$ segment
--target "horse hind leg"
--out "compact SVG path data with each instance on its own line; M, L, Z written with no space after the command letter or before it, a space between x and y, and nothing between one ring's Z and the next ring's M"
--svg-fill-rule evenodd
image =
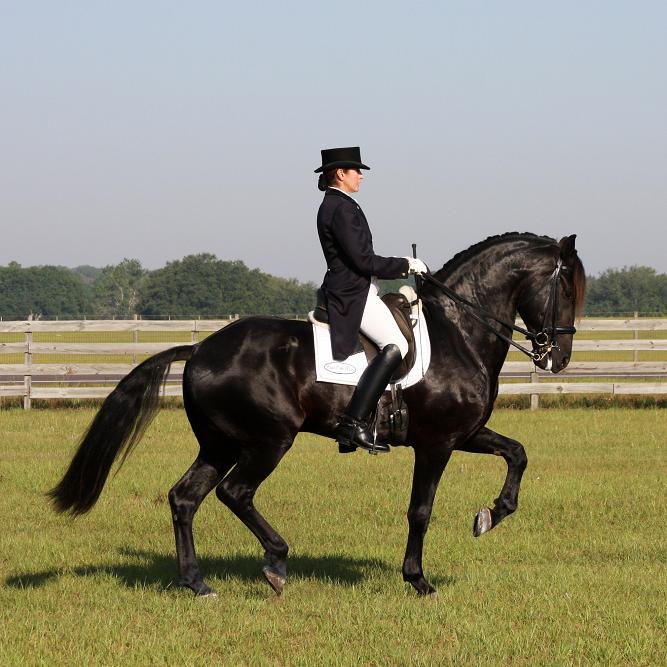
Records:
M169 498L175 535L179 575L179 586L190 588L197 596L215 596L216 592L204 582L196 556L192 528L193 517L205 497L220 481L236 461L213 464L201 459L201 453L188 470L169 492Z
M503 457L507 464L507 475L501 491L492 508L482 507L475 517L473 524L473 533L476 538L492 529L503 519L518 508L518 498L521 480L527 465L527 457L523 446L518 442L495 432L487 428L483 428L478 433L456 449L472 453L491 454Z
M262 571L271 588L279 595L282 593L287 577L286 569L288 550L287 543L255 508L253 501L256 492L261 483L276 467L291 445L291 441L283 446L263 449L253 447L245 450L242 459L216 488L216 495L252 532L265 550L265 560Z

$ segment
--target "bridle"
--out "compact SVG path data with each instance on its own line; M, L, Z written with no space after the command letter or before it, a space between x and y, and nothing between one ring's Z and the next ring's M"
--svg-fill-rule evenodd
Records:
M559 296L559 285L562 269L562 258L559 258L550 279L550 290L545 307L542 329L538 332L532 332L517 325L500 319L457 294L437 279L430 273L422 274L422 278L439 288L443 293L494 334L529 357L535 362L539 362L554 350L560 350L556 340L559 335L574 335L577 329L573 326L560 326L556 324L558 314ZM537 349L530 350L515 342L511 337L496 329L488 320L491 320L501 325L524 335ZM551 303L551 311L548 310Z
M541 331L536 334L534 339L537 345L547 350L541 354L538 360L542 359L554 349L559 350L557 339L557 335L573 335L577 332L575 326L557 326L556 322L558 313L559 299L559 285L562 269L562 258L559 258L551 277L550 294L545 309L545 314ZM548 312L549 300L551 303L551 319L548 324ZM537 337L541 337L540 341Z

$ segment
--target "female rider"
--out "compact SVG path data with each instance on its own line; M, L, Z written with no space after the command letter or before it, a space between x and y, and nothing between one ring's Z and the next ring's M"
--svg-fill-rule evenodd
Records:
M336 439L342 453L354 451L358 447L377 452L389 452L387 444L376 443L368 421L389 380L408 350L408 344L388 308L379 297L376 278L391 279L406 277L410 273L426 273L427 267L421 260L408 257L384 257L374 253L371 233L363 211L351 195L358 192L363 177L361 169L371 169L362 163L359 146L321 150L322 164L314 173L320 173L318 188L326 193L317 215L318 234L327 264L322 290L325 296L331 331L332 353L335 360L343 360L355 351L360 330L379 347L380 354L372 360L362 375L344 415L336 428Z

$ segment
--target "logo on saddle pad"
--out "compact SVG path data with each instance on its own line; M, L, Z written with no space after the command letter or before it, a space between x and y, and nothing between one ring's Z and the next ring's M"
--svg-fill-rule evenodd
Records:
M332 361L324 364L324 368L328 371L337 374L342 374L347 375L356 373L357 369L354 365L343 362Z

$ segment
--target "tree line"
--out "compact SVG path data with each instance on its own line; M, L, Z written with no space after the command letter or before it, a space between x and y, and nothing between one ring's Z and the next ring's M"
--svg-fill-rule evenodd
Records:
M248 267L241 261L223 261L210 253L185 256L156 270L146 270L137 259L125 259L119 263L101 268L82 266L73 269L57 266L23 267L15 262L0 267L0 319L21 320L29 317L47 319L131 319L136 315L148 319L226 318L230 315L262 314L303 317L315 304L315 283L280 278ZM587 295L584 313L589 316L632 316L634 312L644 315L667 315L667 274L659 274L651 267L633 266L620 269L609 269L598 276L587 278Z
M315 284L276 277L248 267L241 261L224 261L211 254L203 253L170 262L158 270L146 270L137 259L125 259L118 264L99 268L84 266L73 269L57 266L42 266L24 267L15 262L0 268L0 317L5 320L21 320L29 317L45 319L131 319L136 315L148 319L215 319L238 315L257 314L295 316L305 315L315 304Z
M596 277L587 277L587 289L585 315L592 316L623 315L632 316L635 312L645 316L667 316L667 274L659 273L651 267L633 266L620 269L608 269Z

